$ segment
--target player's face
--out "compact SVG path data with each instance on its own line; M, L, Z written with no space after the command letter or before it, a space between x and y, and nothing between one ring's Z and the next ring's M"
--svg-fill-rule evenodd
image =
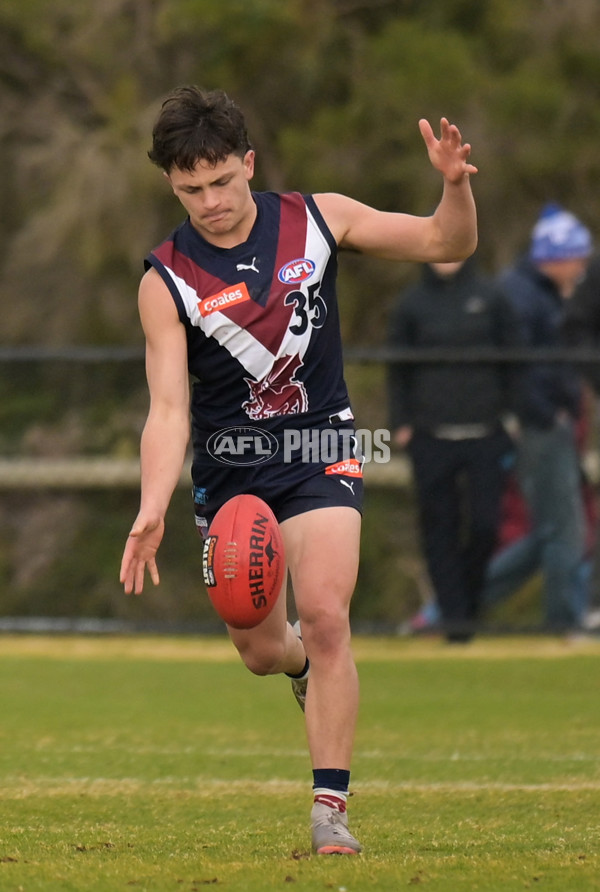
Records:
M254 152L249 150L243 158L233 155L213 166L200 160L192 171L184 171L174 167L167 176L174 193L188 213L192 224L209 242L225 247L231 247L247 239L256 216L256 207L248 184L254 173Z

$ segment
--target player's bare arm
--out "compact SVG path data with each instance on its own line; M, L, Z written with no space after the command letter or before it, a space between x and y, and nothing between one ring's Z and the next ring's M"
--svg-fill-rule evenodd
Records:
M318 205L340 246L392 260L424 262L443 262L464 259L474 252L477 242L477 228L476 211L469 178L478 171L468 160L471 149L470 144L463 144L459 129L442 117L440 139L436 138L428 121L421 119L419 126L432 166L442 174L443 180L442 198L434 214L427 218L399 213L382 212L345 196L330 193L315 196Z
M150 395L150 409L141 440L141 499L140 510L129 535L124 552L120 578L126 593L141 594L143 587L146 568L155 586L160 581L155 557L164 532L164 518L173 492L179 480L189 437L189 390L185 330L180 322L170 294L157 273L151 270L141 280L139 295L139 311L146 338L146 370Z

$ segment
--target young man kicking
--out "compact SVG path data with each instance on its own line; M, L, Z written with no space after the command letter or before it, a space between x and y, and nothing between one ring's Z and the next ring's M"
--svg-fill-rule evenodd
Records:
M253 493L269 503L281 526L299 621L295 630L287 621L284 595L264 622L252 630L227 629L247 669L258 675L286 673L304 712L313 773L312 846L317 854L356 854L362 849L348 828L346 805L358 703L358 678L350 647L349 607L358 569L363 465L354 448L352 411L344 379L335 286L337 249L348 249L396 261L454 261L469 256L476 246L476 213L468 177L477 170L469 163L470 145L463 144L458 129L443 118L439 140L426 120L418 122L432 164L443 176L443 193L436 211L429 217L381 212L344 195L253 192L254 155L241 111L225 93L183 86L166 98L154 128L150 158L162 172L189 216L148 258L139 291L139 311L145 335L150 407L141 442L141 506L125 546L120 577L127 593L142 593L146 568L154 584L159 582L156 553L163 535L166 512L183 464L191 426L194 455L192 473L197 527L205 535L217 509L236 493ZM213 453L221 431L242 436L247 428L259 429L278 445L268 461L227 463Z

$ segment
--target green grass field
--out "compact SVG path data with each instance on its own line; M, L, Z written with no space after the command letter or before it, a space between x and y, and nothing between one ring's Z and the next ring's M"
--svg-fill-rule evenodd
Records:
M256 679L244 670L224 638L60 638L4 636L0 638L0 884L1 892L154 890L190 892L212 886L233 892L285 889L357 892L415 887L452 892L537 889L563 891L600 889L600 640L578 645L543 638L479 640L464 648L451 648L435 640L355 639L355 649L361 678L362 702L353 774L351 826L366 850L357 858L313 857L309 854L310 769L301 714L283 678Z

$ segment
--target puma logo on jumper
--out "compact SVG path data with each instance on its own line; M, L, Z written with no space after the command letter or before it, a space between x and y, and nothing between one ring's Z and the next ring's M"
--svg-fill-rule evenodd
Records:
M240 263L236 264L236 270L238 271L247 270L251 270L257 273L259 273L258 267L257 269L256 264L256 257L253 257L251 264L246 264Z

